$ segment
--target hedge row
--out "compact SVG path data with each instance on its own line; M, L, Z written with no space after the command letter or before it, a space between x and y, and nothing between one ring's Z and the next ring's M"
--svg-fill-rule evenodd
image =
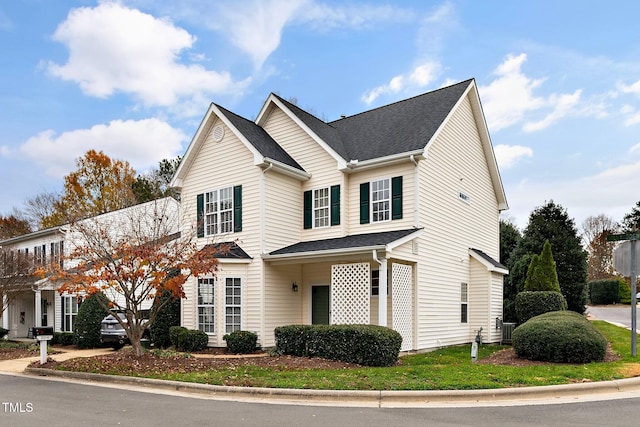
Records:
M318 357L369 366L393 366L397 361L403 339L399 333L389 328L373 325L289 325L275 328L276 351L284 354L307 357Z
M590 296L590 300L592 304L616 304L628 300L630 301L630 288L624 280L611 279L607 280L602 280L592 281L588 283Z

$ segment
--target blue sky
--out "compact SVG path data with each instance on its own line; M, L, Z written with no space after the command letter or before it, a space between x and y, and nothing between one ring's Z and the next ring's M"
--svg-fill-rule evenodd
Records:
M635 1L596 2L592 1L394 1L238 0L228 1L182 0L160 2L152 0L95 1L81 0L0 0L0 180L0 213L7 214L26 199L46 191L60 191L63 176L75 169L75 160L92 148L128 162L140 172L183 153L211 101L253 120L270 92L298 100L299 106L329 121L442 87L472 77L476 79L510 207L506 214L523 228L532 209L552 199L566 208L578 227L586 217L603 213L619 221L640 199L640 36L636 22L640 7Z

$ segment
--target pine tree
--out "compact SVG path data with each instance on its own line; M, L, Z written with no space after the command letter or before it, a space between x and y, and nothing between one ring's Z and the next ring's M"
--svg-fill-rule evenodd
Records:
M534 255L532 259L527 273L527 277L525 283L525 290L530 291L550 291L561 292L558 280L555 261L554 261L550 243L547 239L543 247L543 250L540 256Z

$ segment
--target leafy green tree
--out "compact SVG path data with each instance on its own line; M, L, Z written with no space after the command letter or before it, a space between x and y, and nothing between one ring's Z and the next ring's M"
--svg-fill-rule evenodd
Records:
M534 255L532 258L527 274L525 282L525 291L551 291L560 292L560 288L554 259L549 241L547 240L544 245L540 256Z
M102 319L109 314L105 307L109 302L103 293L96 293L83 301L79 308L74 325L74 342L77 347L82 348L94 348L100 346L100 331Z
M521 233L515 225L510 221L501 219L499 224L500 226L500 262L509 268L510 274L504 277L503 284L503 317L505 322L517 322L515 310L515 299L518 291L516 282L512 281L512 276L519 274L514 271L514 261L512 257L512 253L517 246L522 237Z
M625 232L636 231L640 229L640 201L638 201L631 211L624 216L622 223L622 227Z
M582 314L586 309L585 305L587 300L587 254L583 247L573 220L562 206L551 201L535 209L530 215L528 224L523 233L523 237L512 253L512 266L519 262L521 269L523 257L541 253L545 242L548 240L553 248L558 280L561 291L567 301L568 309ZM511 279L518 289L523 289L526 276L521 274L516 278L512 270Z

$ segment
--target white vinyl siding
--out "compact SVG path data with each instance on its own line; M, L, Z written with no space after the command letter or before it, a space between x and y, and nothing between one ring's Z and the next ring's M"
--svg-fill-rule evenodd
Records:
M469 305L469 324L460 324L460 282L471 283L469 247L480 249L495 259L499 259L499 216L497 200L469 99L464 98L436 139L430 143L427 158L419 162L420 219L419 225L425 229L418 243L423 260L418 270L416 302L417 324L417 348L435 348L442 345L454 345L469 342L473 337L473 328L487 327L487 310L480 324L475 324L475 305ZM461 202L458 194L462 191L470 197L471 203ZM470 295L474 298L475 286Z

